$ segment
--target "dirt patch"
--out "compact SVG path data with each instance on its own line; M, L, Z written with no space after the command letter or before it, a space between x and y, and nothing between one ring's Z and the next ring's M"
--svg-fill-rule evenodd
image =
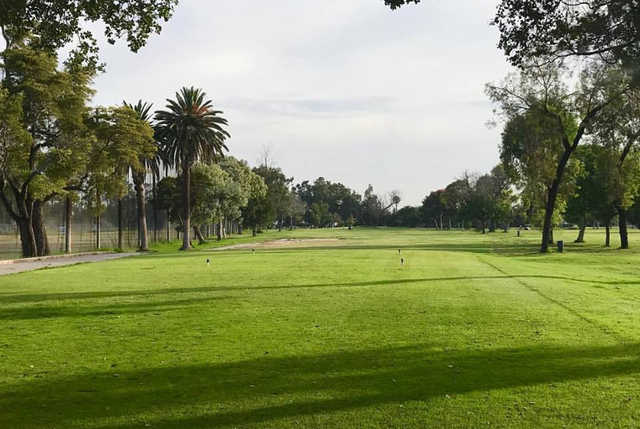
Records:
M294 247L303 245L308 246L319 245L339 242L341 239L282 239L258 243L249 243L226 246L214 249L212 250L226 250L249 249L270 249L290 247Z

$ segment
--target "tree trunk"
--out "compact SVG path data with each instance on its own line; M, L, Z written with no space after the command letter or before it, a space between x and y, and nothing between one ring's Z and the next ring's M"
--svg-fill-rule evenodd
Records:
M190 216L191 206L190 191L190 187L191 175L190 166L184 164L183 167L184 182L183 187L183 200L184 210L183 217L184 215L183 232L183 244L181 250L187 250L191 248L190 239L190 231L191 227Z
M215 225L217 241L221 241L222 239L222 228L221 221L220 221Z
M578 243L584 243L584 238L586 229L586 225L584 222L580 227L579 233L577 239L573 242Z
M144 251L148 251L148 228L147 223L145 194L144 181L144 174L140 173L136 173L134 183L135 181L136 200L137 198L138 234L139 250Z
M118 215L118 249L121 250L123 249L123 207L122 200L123 199L119 198L117 203Z
M99 213L96 217L96 249L100 250L101 246L101 217Z
M257 233L257 231L256 226L253 226L252 231L252 236L255 237L256 237Z
M153 181L152 188L153 202L152 206L153 214L153 219L154 231L153 238L154 242L158 242L158 220L157 197L157 190L156 175L152 174Z
M100 195L99 190L97 187L95 191L96 201L96 219L95 217L96 225L96 249L100 250L101 246L101 233L100 228L101 224L100 207L101 209L100 199Z
M22 256L26 258L39 256L37 254L37 247L31 219L21 219L16 221L19 231L20 238L21 242L22 252Z
M619 230L621 245L621 249L628 249L629 247L628 237L627 222L626 218L627 214L627 210L619 206L617 209L619 216Z
M547 200L545 208L545 214L543 228L542 241L540 251L542 253L548 252L548 245L553 241L552 230L552 219L560 186L565 169L571 155L575 147L571 146L572 147L565 150L560 160L556 171L556 175L548 192Z
M193 228L194 234L195 236L198 240L200 245L205 244L206 242L205 238L204 238L198 225L194 225Z
M169 219L169 211L167 208L166 213L166 220L167 224L166 231L166 238L167 242L169 242L171 238L170 237L170 233L171 223Z
M610 247L610 226L609 222L607 222L605 228L605 247Z
M552 228L549 233L549 240L548 244L550 245L554 245L555 241L554 240L554 229Z
M71 228L72 206L72 201L70 195L66 195L65 202L65 237L64 252L68 254L71 253Z
M33 230L36 242L37 256L46 256L51 254L43 216L42 211L43 202L39 201L33 202L32 219Z

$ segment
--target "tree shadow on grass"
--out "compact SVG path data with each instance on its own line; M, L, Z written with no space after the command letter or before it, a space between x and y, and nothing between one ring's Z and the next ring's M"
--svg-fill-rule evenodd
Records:
M137 314L154 313L179 310L195 305L199 305L216 302L221 300L230 299L230 297L224 296L207 296L205 297L186 299L176 299L161 301L143 301L128 303L114 302L110 304L98 305L77 305L65 306L59 305L6 307L0 309L0 321L5 320L27 320L76 317L102 317Z
M592 347L555 347L541 346L505 349L442 351L427 344L418 344L413 346L340 352L317 355L285 357L264 357L238 362L129 370L115 370L73 376L32 379L0 388L0 427L74 427L93 422L104 428L130 427L133 422L149 421L155 427L179 427L198 428L240 425L303 417L411 401L423 401L472 392L640 374L640 348L638 344Z
M291 285L239 286L219 286L180 288L170 288L142 290L92 292L78 292L39 294L9 294L0 296L0 304L23 304L56 301L136 297L142 298L163 295L172 295L248 291L273 291L293 289L340 288L390 286L408 284L470 281L503 280L513 280L542 279L573 282L586 284L612 286L639 285L640 281L609 281L586 279L582 279L556 275L506 275L465 276L395 279L344 283L300 284ZM220 299L220 297L200 298L202 301ZM180 300L167 300L165 304L180 303ZM2 316L3 312L0 309L0 319L7 318ZM189 304L188 300L184 300L185 304ZM112 306L119 306L115 302Z

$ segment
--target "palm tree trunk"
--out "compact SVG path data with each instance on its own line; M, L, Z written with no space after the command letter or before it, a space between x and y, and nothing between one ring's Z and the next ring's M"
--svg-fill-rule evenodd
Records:
M144 178L144 174L136 173L135 185L137 201L138 228L139 234L139 250L144 251L148 251L148 229L146 219L146 204L145 197Z
M153 212L154 236L153 238L154 242L158 242L158 220L157 197L157 181L156 174L153 172L152 177L153 182L152 187L153 202L152 207Z
M183 167L184 182L183 189L184 220L183 227L183 244L181 250L187 250L191 248L190 239L190 231L191 227L190 216L191 206L190 191L190 187L191 175L190 166L185 163L184 162Z

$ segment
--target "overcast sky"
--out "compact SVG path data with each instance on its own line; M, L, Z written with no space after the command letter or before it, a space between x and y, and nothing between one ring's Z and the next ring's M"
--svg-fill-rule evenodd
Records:
M103 47L102 55L108 70L96 80L95 104L111 105L126 101L148 100L158 109L183 85L202 87L230 122L230 153L255 165L264 147L269 147L275 163L298 182L322 176L362 192L370 182L380 194L396 189L401 191L405 204L419 204L426 193L443 187L466 170L484 172L497 163L498 130L485 127L493 112L483 92L485 82L500 80L509 70L501 52L497 50L497 31L488 25L496 6L496 0L423 0L422 4L391 12L380 0L182 0L172 20L137 54L130 53L123 44Z

